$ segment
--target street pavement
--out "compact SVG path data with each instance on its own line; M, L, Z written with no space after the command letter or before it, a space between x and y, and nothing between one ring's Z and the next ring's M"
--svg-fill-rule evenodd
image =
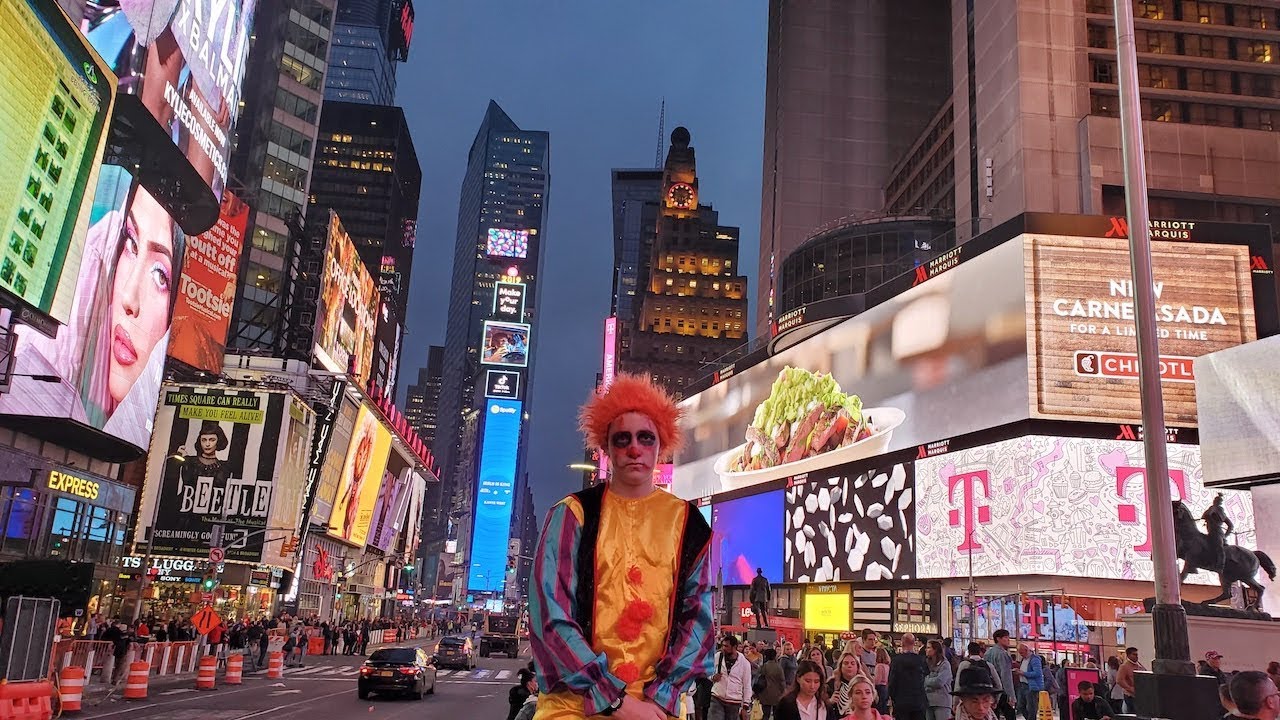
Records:
M438 670L436 692L418 701L374 696L367 701L356 698L356 680L363 656L308 656L303 668L286 668L283 679L267 679L264 671L245 675L243 686L224 686L220 672L218 688L213 691L196 691L193 679L175 683L152 677L147 700L128 701L115 697L101 701L99 696L87 701L78 718L113 720L140 720L148 718L171 720L293 720L312 717L342 720L506 720L508 689L516 684L516 672L530 661L527 644L522 646L519 658L478 658L476 670ZM422 646L433 652L437 639L396 644L406 646Z

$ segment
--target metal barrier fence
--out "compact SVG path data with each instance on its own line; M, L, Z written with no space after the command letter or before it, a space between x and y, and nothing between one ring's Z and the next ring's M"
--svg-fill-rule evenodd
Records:
M194 672L204 647L203 643L195 641L132 644L124 659L127 663L132 657L149 663L151 675L160 676ZM63 668L72 665L85 668L87 678L92 676L94 670L103 671L108 667L114 667L114 643L106 641L63 640L56 643L51 654L50 675L56 675Z

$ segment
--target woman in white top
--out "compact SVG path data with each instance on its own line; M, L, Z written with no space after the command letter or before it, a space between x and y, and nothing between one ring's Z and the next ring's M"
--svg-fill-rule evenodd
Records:
M1106 679L1109 690L1110 699L1113 707L1120 707L1124 698L1124 694L1123 689L1117 684L1117 676L1120 665L1120 659L1114 655L1107 659L1106 675Z
M823 667L817 663L806 660L798 663L796 681L792 689L777 705L774 716L776 720L836 720L842 716L834 706L830 704L825 692L824 681L825 675Z

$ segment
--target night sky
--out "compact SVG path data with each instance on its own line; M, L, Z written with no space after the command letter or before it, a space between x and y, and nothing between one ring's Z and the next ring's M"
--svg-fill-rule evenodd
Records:
M490 99L495 99L522 129L550 131L551 183L544 233L545 262L534 334L535 370L529 470L539 516L562 495L580 489L582 474L565 466L582 459L582 440L576 429L576 408L588 395L601 364L602 324L610 309L612 253L610 168L654 166L659 104L666 97L666 137L677 124L689 128L697 155L701 201L716 207L722 224L741 226L740 267L753 274L758 258L767 10L767 0L728 0L616 2L609 0L474 0L451 2L418 1L409 62L399 67L397 98L406 113L424 175L400 387L415 383L430 344L443 345L459 193L468 150Z

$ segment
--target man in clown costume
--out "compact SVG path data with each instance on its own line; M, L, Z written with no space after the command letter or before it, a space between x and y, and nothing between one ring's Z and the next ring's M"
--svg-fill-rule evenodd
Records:
M565 720L605 715L620 720L665 720L679 715L680 696L697 678L712 675L713 630L711 570L709 564L710 527L695 506L655 487L654 474L658 463L674 454L681 441L678 426L680 411L671 397L645 377L621 373L604 393L593 397L580 412L580 425L588 443L609 455L609 481L564 498L549 511L535 557L530 601L531 643L542 692L534 720Z

